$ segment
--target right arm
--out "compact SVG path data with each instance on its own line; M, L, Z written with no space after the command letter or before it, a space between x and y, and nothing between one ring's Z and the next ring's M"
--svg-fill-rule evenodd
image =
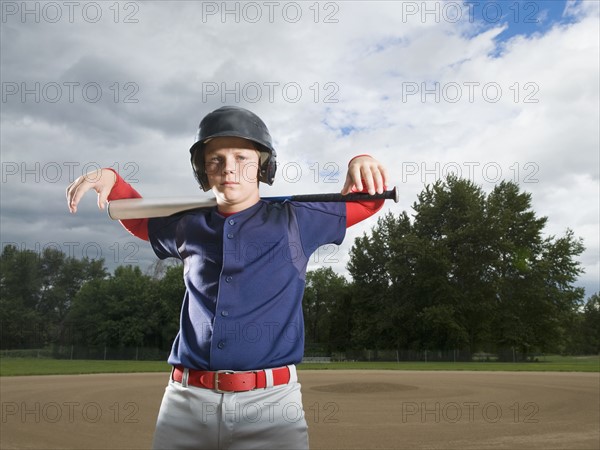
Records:
M100 170L90 172L78 178L68 186L66 194L68 206L71 213L76 213L78 204L85 193L91 189L95 190L98 195L98 209L105 210L107 201L126 198L140 198L141 196L133 187L126 182L112 169L98 169ZM130 219L120 221L124 228L132 234L141 239L148 240L148 219Z

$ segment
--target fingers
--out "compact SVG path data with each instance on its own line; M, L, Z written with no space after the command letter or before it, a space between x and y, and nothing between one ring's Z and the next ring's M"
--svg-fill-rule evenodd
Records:
M359 165L351 164L349 167L344 186L341 193L345 195L353 191L353 187L357 192L363 191L362 178Z
M353 187L359 192L365 190L371 195L378 193L383 193L386 187L388 175L384 166L378 161L371 157L360 157L352 160L342 192L343 195L351 192Z
M386 188L388 176L387 175L387 170L379 162L377 168L377 169L374 173L375 184L374 189L380 194L384 192Z
M90 189L94 189L98 194L98 208L105 209L107 199L116 181L116 176L112 171L100 169L100 170L90 172L78 178L67 187L66 194L68 208L71 213L76 213L78 205L81 199Z
M76 179L67 189L67 201L69 210L72 214L77 212L77 206L85 193L93 187L93 184L87 181L85 175Z

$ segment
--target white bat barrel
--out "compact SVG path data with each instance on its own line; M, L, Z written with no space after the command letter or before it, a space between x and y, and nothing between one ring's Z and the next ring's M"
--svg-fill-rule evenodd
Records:
M134 219L158 217L165 217L183 211L203 207L211 207L216 205L216 199L212 198L207 199L203 199L196 197L175 197L171 198L143 198L114 200L109 202L107 208L107 212L110 218L116 220Z

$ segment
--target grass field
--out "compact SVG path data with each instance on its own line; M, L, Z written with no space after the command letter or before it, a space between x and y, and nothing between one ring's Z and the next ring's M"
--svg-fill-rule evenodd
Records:
M442 371L446 370L453 371L534 371L538 372L549 371L572 372L600 372L600 356L566 357L553 355L544 357L537 362L510 363L506 362L401 362L344 362L323 364L319 363L305 363L299 366L300 369L353 370L377 369L382 370L407 370Z
M442 370L451 371L528 371L591 372L600 372L600 356L567 357L548 355L540 358L540 362L512 363L490 362L351 362L325 363L305 363L298 366L300 370L426 370L438 371ZM128 373L151 372L168 372L171 368L166 362L158 361L113 361L91 360L60 360L39 358L1 358L0 363L0 376L37 375L85 374L100 373Z
M56 375L79 374L106 373L128 373L151 372L169 372L170 366L164 361L115 361L93 360L64 360L39 358L2 358L0 361L0 376L35 375Z

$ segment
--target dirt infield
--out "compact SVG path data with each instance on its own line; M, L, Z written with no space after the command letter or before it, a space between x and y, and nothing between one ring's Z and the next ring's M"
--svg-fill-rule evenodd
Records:
M300 371L305 411L309 427L311 448L344 449L358 448L431 449L600 449L600 373L590 373L354 371ZM149 448L157 412L168 375L160 373L29 377L4 377L0 379L2 410L0 445L2 449L20 448L41 449L126 449ZM290 420L296 415L290 410Z

